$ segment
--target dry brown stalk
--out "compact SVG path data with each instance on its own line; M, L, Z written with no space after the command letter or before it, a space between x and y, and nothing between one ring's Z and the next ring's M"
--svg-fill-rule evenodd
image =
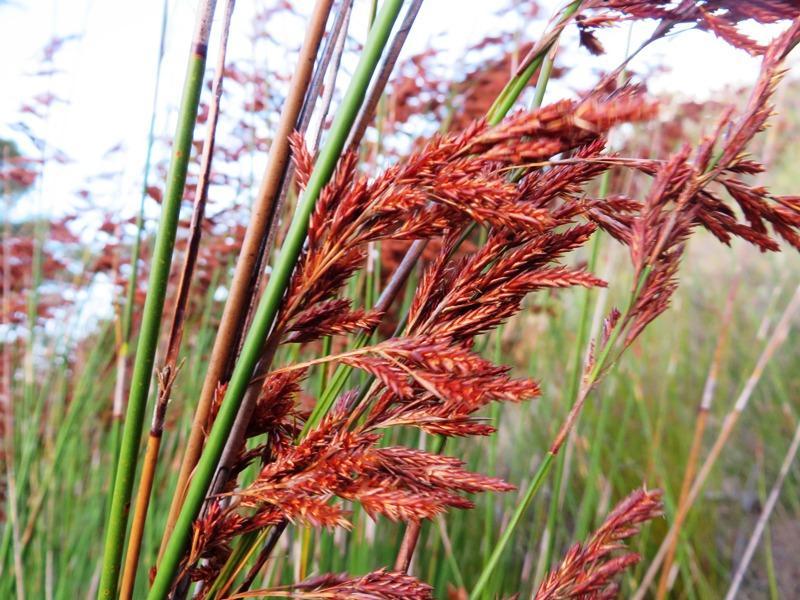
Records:
M335 37L332 50L331 63L323 79L321 102L316 112L317 120L315 126L311 128L312 134L312 146L315 152L319 146L333 98L340 70L340 66L349 29L353 5L353 0L347 0L341 4L340 10L343 17L342 23Z
M736 294L739 288L740 281L737 275L728 293L721 321L720 332L699 405L692 442L685 467L678 503L678 511L683 510L695 475L707 422L714 396L720 367L726 347L735 305ZM664 598L667 592L670 576L671 567L677 547L679 532L678 530L670 547L665 560L657 593L657 598Z
M249 590L258 575L265 565L287 525L288 521L284 520L270 530L268 539L260 551L258 556L248 572L238 591L240 593Z
M411 562L414 554L421 530L421 522L412 522L407 525L395 560L394 569L399 572L407 573L411 565Z
M289 136L297 121L333 0L318 0L311 16L290 87L268 157L267 168L249 222L214 345L178 476L178 480L165 527L159 555L163 552L181 508L187 484L202 450L209 413L216 388L224 380L231 361L232 349L236 347L240 333L239 327L249 303L254 270L258 260L261 243L268 231L273 217L272 205L277 194L289 159Z
M346 0L341 5L334 29L330 57L331 65L323 80L323 95L319 111L319 121L313 136L312 152L309 153L309 164L314 164L310 157L319 146L327 116L331 103L349 26L352 9L352 0ZM258 395L255 385L246 394L220 460L217 474L209 495L214 495L224 487L247 438L247 432ZM273 360L277 345L277 338L273 335L266 343L261 360L253 376L254 381L260 379L268 370ZM276 214L280 214L286 199L290 182L288 178L294 176L292 165L288 165L280 195ZM256 301L264 273L259 271L255 289L246 319L245 329L249 327L256 305ZM273 219L267 239L265 251L270 249L277 229L277 219ZM299 131L292 135L299 137ZM294 139L290 136L290 145Z
M641 600L658 572L669 548L673 543L691 508L699 496L703 486L736 425L737 421L749 402L751 395L759 381L763 372L772 356L785 340L791 327L791 321L800 307L800 285L795 292L765 345L754 368L732 408L724 418L720 431L710 451L692 484L683 507L676 512L671 526L660 546L634 596L635 600Z
M315 156L318 149L323 127L326 121L343 51L352 10L353 0L343 0L340 4L311 78L297 122L296 135L305 136L311 124L311 120L317 108L317 103L322 97L323 105L310 152ZM259 264L265 260L276 243L280 220L277 216L285 214L287 201L295 180L295 164L291 161L286 167L277 201L274 204L269 231L259 250ZM253 291L242 331L249 329L263 287L265 274L264 270L259 268L254 272L251 287ZM223 465L228 465L234 448L239 447L232 443L221 461ZM235 438L240 441L244 418L243 415L235 426ZM262 365L269 364L270 361L262 361ZM249 402L245 400L246 408ZM240 344L244 341L242 336ZM267 368L262 366L260 370Z
M299 177L305 182L313 163L312 155L316 150L334 86L333 80L336 76L346 34L351 2L344 2L333 26L333 32L314 80L320 85L329 61L333 60L332 76L325 86L326 90L320 122L311 153L304 152L300 145L301 136L296 134L295 147L296 162L289 169L283 183L279 203L282 207L288 191L289 180L295 177L296 164L301 163ZM218 493L225 487L231 474L236 472L235 467L248 434L258 398L257 388L253 387L246 394L222 457L210 495ZM409 7L400 29L396 32L388 54L382 63L381 72L370 90L369 102L359 116L361 126L366 128L401 48L409 32L420 6L421 2L417 1ZM262 358L254 376L255 381L262 378L269 369L279 340L280 328L276 329L267 342ZM394 285L388 284L371 313L378 316L390 304L405 280L396 278ZM357 317L344 330L340 321L335 332L344 333L358 327L371 332L377 324L377 319L364 314L365 318ZM299 133L303 132L310 119L311 113L307 103L304 107ZM408 259L402 263L410 270L419 254L410 252ZM285 526L285 521L275 527L275 542ZM356 146L364 130L351 137L350 143ZM275 233L275 221L267 239L268 248ZM265 548L260 555L265 560L272 548ZM331 306L345 309L341 302ZM425 245L425 240L419 245L420 253ZM336 313L329 306L328 314ZM313 82L311 93L316 93ZM305 341L298 338L293 341ZM258 570L253 570L253 577Z

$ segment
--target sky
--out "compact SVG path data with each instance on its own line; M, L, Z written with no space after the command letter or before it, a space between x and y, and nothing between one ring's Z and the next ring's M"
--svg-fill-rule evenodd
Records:
M61 100L53 104L44 122L43 135L51 146L64 151L74 162L61 166L48 166L35 194L26 195L24 210L55 212L68 204L71 192L84 186L87 178L110 169L121 174L106 184L108 206L132 213L138 203L151 109L163 0L110 1L94 0L11 0L0 4L0 80L0 137L9 135L8 125L19 121L20 107L30 98L52 86ZM632 63L634 69L647 72L660 63L669 68L648 80L652 91L670 90L701 99L712 97L726 86L747 84L755 79L759 63L741 51L731 49L708 33L690 31L658 42ZM480 0L425 0L407 44L405 54L416 53L431 45L445 49L456 63L469 44L510 25L532 39L544 29L544 21L514 24L495 14L497 3ZM196 0L168 0L168 32L161 90L157 102L156 133L165 136L171 135L191 36ZM624 56L629 36L633 45L647 36L651 27L640 23L634 30L616 29L600 36L608 55L598 59L577 48L574 39L564 39L565 51L557 62L571 69L569 80L548 90L548 100L595 82L597 69L614 67ZM247 57L252 50L248 37L252 27L253 1L240 0L235 10L228 58ZM61 73L50 78L32 75L39 70L43 47L55 36L76 36L58 56L57 65ZM366 32L368 0L356 0L351 32ZM303 37L302 22L295 18L277 27L287 39L298 45ZM558 1L544 0L543 18L551 15L562 3ZM313 0L301 0L294 3L301 11L309 11ZM109 157L106 152L121 143L121 150ZM750 33L762 38L767 32L753 28ZM215 49L212 44L209 64L213 64ZM285 56L274 56L275 61L291 60ZM216 19L221 19L221 1Z

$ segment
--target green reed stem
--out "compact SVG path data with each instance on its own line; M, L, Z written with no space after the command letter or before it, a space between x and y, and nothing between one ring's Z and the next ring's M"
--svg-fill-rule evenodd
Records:
M548 52L552 47L553 41L542 48L537 55L524 70L514 76L504 88L492 105L487 113L487 122L491 125L497 125L510 110L536 71L544 62ZM571 17L580 7L582 0L575 0L563 9L559 23L562 23ZM540 79L544 82L541 87L537 84L536 97L542 96L539 100L539 106L552 70L552 61L546 73L543 67Z
M198 14L198 35L194 42L188 65L159 227L156 238L151 269L134 364L120 450L112 492L113 496L107 525L102 568L98 598L109 599L116 596L138 454L161 322L178 222L179 211L183 194L206 62L208 36L215 2L211 0L201 0L201 9Z
M166 598L189 539L193 522L199 512L253 372L260 357L264 342L271 329L286 287L299 255L307 233L309 218L321 191L332 175L350 130L365 96L369 83L402 5L402 0L386 0L376 18L351 81L299 204L243 345L239 360L236 364L218 413L199 461L171 537L167 543L161 563L148 596L150 600Z
M486 587L506 547L512 538L520 521L553 465L553 461L560 449L553 447L546 453L527 489L523 501L515 507L514 512L505 530L498 541L489 559L484 565L481 573L469 597L473 599L480 598ZM582 400L599 380L607 366L615 361L609 360L632 308L651 272L651 267L645 265L640 274L635 287L631 294L626 309L597 358L591 371L586 378L583 391L579 393L578 399L572 411L577 413L582 405ZM569 427L568 434L575 422L567 420L562 427L562 432L565 427Z
M485 565L469 597L474 598L479 598L493 573L502 552L511 540L518 525L541 486L549 470L555 455L547 452L526 491L524 498L516 508L495 547L491 556Z
M155 126L158 100L167 28L168 0L164 0L162 14L159 51L157 61L150 119L147 140L147 146L144 165L142 189L136 221L136 232L131 252L130 273L126 295L126 299L121 321L121 332L118 362L123 367L118 370L117 377L123 377L126 371L124 366L130 352L130 335L138 277L138 265L141 252L141 244L144 226L144 209L147 196L148 182L152 159L152 150L155 138ZM112 462L110 481L114 481L116 477L116 470L119 458L122 428L121 413L112 415L110 442ZM108 511L110 514L110 505L114 494L109 494L109 502Z

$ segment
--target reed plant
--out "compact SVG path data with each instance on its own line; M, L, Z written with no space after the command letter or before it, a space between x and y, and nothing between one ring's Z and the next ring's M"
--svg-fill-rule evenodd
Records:
M42 597L205 598L486 598L522 593L538 599L644 597L660 571L658 597L679 586L691 598L739 588L780 493L800 500L786 477L798 446L796 432L733 580L710 552L697 556L705 524L692 519L715 467L757 390L768 383L786 406L795 383L779 376L794 354L782 355L800 300L796 291L772 327L773 307L761 307L769 333L735 330L739 282L723 290L721 327L696 420L689 400L709 345L679 353L669 340L683 334L658 320L683 294L680 270L704 262L691 255L695 239L775 254L800 249L800 202L752 180L766 169L755 154L790 52L800 40L800 15L789 3L572 1L556 12L537 41L517 49L514 70L485 66L502 80L469 111L447 102L437 131L401 148L383 142L397 126L403 49L424 2L373 2L368 32L353 71L342 69L355 6L350 0L315 2L270 143L263 179L228 261L204 259L203 248L218 243L206 207L215 170L218 123L226 108L223 82L237 71L225 57L234 1L215 20L216 2L201 0L153 250L139 240L147 233L140 216L135 232L127 297L116 332L106 320L87 338L65 327L43 364L36 334L49 329L39 317L41 274L54 271L46 244L29 244L23 268L11 263L21 238L6 225L3 234L3 450L6 511L0 558L2 593ZM723 107L698 138L681 131L672 147L640 142L636 134L667 131L658 104L626 68L631 58L686 26L705 30L760 60L760 72L744 105ZM599 29L647 19L659 20L649 39L585 92L547 103L557 57L575 57L566 33L577 27L581 47L602 54ZM703 453L716 388L736 385L742 364L725 372L728 343L752 369L705 459ZM201 101L212 22L222 28L209 103ZM184 196L194 199L180 270L173 260ZM197 180L187 186L197 116L207 124ZM746 36L740 25L750 19L782 28L763 45ZM675 363L687 374L683 394L653 382ZM470 89L432 81L454 98L469 98ZM666 450L669 442L691 446L683 463ZM749 343L737 345L736 333L763 338L760 354ZM144 453L141 437L148 406L154 417ZM138 339L129 378L127 347L133 333ZM148 276L143 305L138 308L142 262ZM25 318L14 301L27 288ZM108 398L113 398L113 418L102 424ZM138 473L137 505L128 519ZM6 155L2 174L13 180ZM168 302L170 327L161 328ZM128 389L124 422L118 419Z

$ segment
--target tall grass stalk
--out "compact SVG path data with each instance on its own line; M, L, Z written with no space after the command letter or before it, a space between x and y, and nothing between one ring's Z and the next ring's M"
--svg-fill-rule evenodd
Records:
M356 123L351 129L347 144L349 151L356 151L367 128L373 119L388 80L421 6L421 0L414 0L406 10L404 16L391 41L359 113ZM310 88L309 95L318 93L329 64L333 61L333 76L335 77L343 48L341 43L346 35L351 2L344 2L340 8ZM232 464L238 456L245 430L250 417L251 403L255 396L246 396L223 453L213 487L215 491L223 487ZM341 365L336 369L330 386L327 370L329 365L322 364L318 395L320 399L304 427L303 434L325 414L347 381L351 370ZM425 239L419 246L419 252L408 252L395 271L392 278L373 306L374 311L386 312L405 282L405 276L415 264L425 246ZM363 331L355 337L354 348L360 348L370 340L372 332ZM304 133L309 124L311 115L308 106L304 105L299 131ZM285 198L288 179L294 174L291 166L281 191L281 204ZM311 538L304 534L301 555L310 550ZM330 99L323 99L322 117L320 123L324 122ZM372 286L367 291L377 295L378 278L373 277ZM315 141L310 150L316 152L321 129L314 135ZM323 343L323 356L329 354L330 338L326 338L327 343ZM264 372L268 366L268 361L265 357L260 368ZM367 378L367 382L362 385L363 391L368 388L373 378ZM276 536L280 536L284 527L275 527ZM248 538L247 544L260 543L254 538ZM331 91L334 87L333 81L324 86ZM369 298L364 306L371 306L373 301ZM352 283L357 285L360 278L355 278ZM266 560L264 553L258 559ZM244 584L239 591L248 587Z
M575 341L575 348L568 386L567 394L568 406L572 406L577 400L584 371L585 349L589 340L589 332L592 292L589 288L580 291L581 295L580 304L580 313ZM544 571L550 571L556 544L556 536L559 507L564 489L565 481L564 475L567 468L567 459L572 453L566 452L559 457L550 500L546 530L547 541L543 558ZM595 233L592 241L587 269L593 273L596 269L599 253L601 237L599 233ZM602 177L598 194L602 198L607 197L610 172L606 171ZM572 446L574 438L572 434L567 443Z
M318 103L309 103L307 107L315 107L298 131L311 137L309 152L313 155L317 153L332 103L349 29L353 5L353 0L346 0L341 3L325 49L325 55L318 63L319 76L305 96L310 101L310 95L319 96ZM224 488L246 442L246 433L257 396L254 392L258 388L250 388L245 394L221 456L208 496L214 496ZM226 570L234 576L240 572L263 539L261 535L249 535L243 537L226 566ZM262 351L262 356L251 379L255 379L265 374L278 350L268 343ZM286 170L280 195L274 215L282 214L294 171L291 167ZM290 363L297 362L300 348L297 344L290 349L288 359ZM270 248L278 220L274 220L267 237L266 249ZM248 328L254 316L255 303L251 302L247 318ZM224 591L230 585L223 578L216 581ZM263 272L259 274L254 291L258 293ZM316 123L311 124L312 116L316 116ZM299 568L302 573L302 560ZM303 539L310 541L304 534Z
M223 84L228 37L235 0L226 0L220 38L219 50L212 87L212 95L207 122L207 129L202 152L200 172L191 220L188 245L178 286L168 340L165 363L159 374L159 387L142 467L122 579L120 598L127 600L133 596L140 551L155 472L158 459L167 407L175 378L179 371L178 359L183 333L191 283L198 253L207 200Z
M159 552L160 561L180 510L189 480L201 453L205 437L205 429L211 405L217 385L224 380L240 336L240 328L249 305L253 284L263 256L262 244L268 234L274 216L273 203L282 183L289 156L289 136L296 124L311 76L317 52L333 0L317 0L307 31L276 132L270 147L266 170L253 207L217 333L179 471L175 492L170 506Z
M332 174L368 87L370 79L402 5L402 0L386 0L381 9L371 30L347 91L296 211L285 240L243 345L240 358L235 367L206 444L186 493L186 497L165 550L148 599L166 598L188 541L193 521L199 512L253 372L260 357L264 341L271 329L284 291L301 250L306 233L311 212L322 189Z
M592 370L585 378L579 394L559 430L554 441L545 455L529 483L522 500L515 508L508 524L495 545L490 557L484 564L478 579L470 594L470 598L481 598L490 579L502 555L512 538L523 517L552 467L554 461L573 428L589 394L599 382L601 376L613 362L611 356L621 332L620 326L616 326L612 331L605 345L600 351ZM645 268L641 274L628 302L625 314L629 314L635 303L650 272L650 268ZM625 323L625 316L620 321Z
M421 7L423 0L411 0L399 27L388 48L379 70L370 88L368 96L362 107L358 119L351 132L347 147L352 151L357 150L369 125L372 121L399 56Z
M149 177L152 161L152 151L155 139L155 128L159 93L168 22L168 0L163 0L160 36L157 60L146 151L142 177L142 187L135 227L136 231L131 252L130 271L125 301L121 318L117 356L115 383L110 440L111 444L112 469L110 480L114 482L118 463L125 404L125 389L130 348L130 334L132 326L136 288L138 283L139 263L144 225L144 207L148 195ZM109 494L109 511L113 496Z
M350 24L353 7L353 0L347 0L339 7L343 15L343 19L332 46L331 62L323 78L321 102L316 111L317 122L311 130L312 134L311 148L315 150L319 147L325 127L327 117L331 107L336 87L336 83L340 73L340 67Z
M126 528L146 405L149 393L177 227L179 211L185 183L194 128L197 115L205 68L208 42L215 5L215 0L201 0L197 15L197 23L189 61L159 227L157 235L134 365L119 457L112 491L113 497L107 526L101 578L98 593L100 598L111 598L116 596Z
M562 9L561 13L553 29L546 34L533 49L526 62L525 66L518 71L497 97L487 113L487 122L491 125L497 124L510 110L530 80L544 62L547 55L563 29L580 7L583 0L575 0ZM546 84L539 90L535 94L543 98L546 85L553 65L547 70L543 70L543 80Z

